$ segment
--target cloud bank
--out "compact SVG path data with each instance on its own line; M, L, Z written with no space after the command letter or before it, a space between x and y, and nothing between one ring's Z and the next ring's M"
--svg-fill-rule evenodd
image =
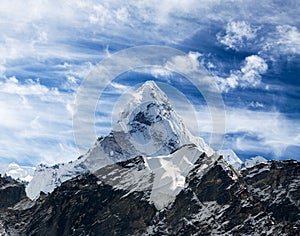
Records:
M14 0L3 0L0 4L0 110L1 116L0 163L8 163L14 161L20 164L36 164L40 162L54 163L75 158L77 153L72 132L72 119L74 98L79 85L98 62L113 53L129 47L150 44L167 45L184 51L189 56L170 62L174 66L181 67L186 70L196 70L203 66L209 71L223 94L228 116L227 136L233 139L231 148L244 151L259 149L264 153L273 157L293 156L295 151L286 153L292 147L299 147L300 132L298 126L300 118L299 110L296 104L299 99L299 81L300 23L300 2L296 1L255 0L247 2L240 0L235 1L177 0L130 1L113 0L95 1L69 0L58 2L44 0L40 1L30 0L25 2ZM129 80L127 84L116 81L106 97L101 100L104 108L103 122L110 123L109 110L111 105L111 96L121 95L127 87L132 85ZM138 69L158 79L162 79L170 83L170 76L175 76L167 68ZM178 85L186 95L198 105L199 95L194 94L183 78L178 76ZM205 108L199 107L204 109L200 118L202 132L206 134L210 126L204 119ZM107 124L104 128L98 127L100 133L105 134L109 128ZM186 117L188 123L193 121Z

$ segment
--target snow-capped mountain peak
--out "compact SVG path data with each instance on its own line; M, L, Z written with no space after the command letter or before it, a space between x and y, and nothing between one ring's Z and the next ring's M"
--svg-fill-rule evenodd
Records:
M217 151L218 154L223 156L224 160L229 164L233 166L235 169L240 170L241 168L243 163L233 150L229 149L223 149L225 150L221 150Z
M151 100L155 100L159 102L167 104L171 107L171 105L166 95L158 86L155 82L150 80L151 81L146 81L140 88L139 87L134 95L134 97L141 103Z
M241 166L243 167L250 168L261 163L266 163L268 160L261 156L257 156L250 158L246 160L245 161L243 165Z
M39 195L40 191L47 193L52 191L63 182L83 173L90 172L94 172L107 165L126 160L139 156L151 157L166 156L183 146L189 144L194 144L200 152L206 153L208 157L212 156L215 152L199 137L194 137L185 126L182 120L177 114L166 95L158 86L154 81L147 81L138 89L133 93L131 98L121 113L110 134L97 140L94 146L82 157L73 162L64 164L60 164L50 167L40 168L35 174L33 179L26 188L27 195L32 199L36 199Z
M47 194L53 191L56 187L61 185L61 183L81 174L87 173L89 171L80 157L74 161L66 163L60 163L53 166L49 166L42 164L38 165L35 171L32 179L29 183L25 190L27 195L30 199L35 200L39 197L41 191Z
M134 150L135 155L143 155L150 156L167 155L183 145L194 143L206 152L210 157L213 153L212 149L200 138L195 138L188 130L183 123L182 119L178 115L172 106L166 95L157 85L154 81L147 81L133 94L131 99L121 114L113 129L115 132L125 134L131 145L126 144L121 147L130 153ZM122 145L122 140L120 140L120 144Z
M4 176L4 175L12 177L14 179L26 182L28 182L32 180L34 174L35 168L30 166L21 166L15 163L11 163L7 165L0 166L0 174Z

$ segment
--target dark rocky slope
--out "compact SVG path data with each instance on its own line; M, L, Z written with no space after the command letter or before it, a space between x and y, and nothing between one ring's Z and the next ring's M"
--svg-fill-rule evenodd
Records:
M3 209L14 206L15 204L25 198L26 198L25 189L24 185L16 181L9 177L1 177L1 174L0 177L0 210Z
M139 157L103 168L94 175L82 175L64 183L48 196L43 196L32 206L27 209L18 209L7 211L1 215L2 226L7 234L16 235L212 235L300 235L300 164L295 161L273 161L246 169L239 173L225 162L222 157L207 167L208 171L204 173L200 171L203 165L201 160L207 158L203 153L189 173L186 179L186 187L177 196L174 202L159 212L148 199L152 189L146 186L142 191L135 191L135 185L130 178L130 172L143 173L146 169L143 159ZM147 172L142 178L135 181L151 184L153 175ZM129 188L123 189L113 182L118 182L125 179L131 184ZM110 181L104 181L111 172L113 177Z

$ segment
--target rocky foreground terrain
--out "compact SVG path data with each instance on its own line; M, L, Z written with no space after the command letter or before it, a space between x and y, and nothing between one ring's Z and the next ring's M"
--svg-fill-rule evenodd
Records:
M0 204L1 208L0 221L0 229L1 235L300 235L300 163L295 161L271 161L257 165L239 172L226 163L221 155L216 161L207 162L208 157L204 154L198 156L193 168L186 177L184 187L171 203L159 210L150 199L154 177L152 172L147 170L143 157L137 157L130 160L107 166L92 174L81 175L63 183L51 193L47 195L42 194L37 201L33 202L26 197L23 185L7 178L0 178Z

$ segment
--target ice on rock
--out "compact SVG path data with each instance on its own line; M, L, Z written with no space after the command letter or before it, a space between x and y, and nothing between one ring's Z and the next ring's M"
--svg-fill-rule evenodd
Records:
M214 152L204 141L202 138L193 136L185 126L170 103L165 93L158 87L154 81L147 81L134 93L125 108L121 113L110 134L97 140L94 146L84 155L73 162L58 164L49 168L45 166L37 169L32 180L26 188L27 195L32 199L37 199L41 191L47 193L51 192L63 182L84 173L90 172L94 172L105 166L121 161L125 161L138 156L159 157L162 166L169 167L171 171L170 176L165 176L161 179L174 178L176 176L175 184L171 189L176 192L182 185L184 178L178 174L181 170L172 166L173 160L168 155L184 145L192 144L196 145L199 152L205 152L208 156L212 156ZM152 163L154 160L148 159ZM182 156L183 160L186 157Z
M27 166L21 166L15 163L11 163L7 165L0 166L0 174L4 176L4 175L12 177L14 179L27 182L31 181L31 180L33 177L35 169L35 167Z
M225 150L221 150L217 151L218 154L223 156L223 157L225 161L236 169L239 170L241 169L243 163L233 150L229 149L223 149Z
M170 103L165 93L158 87L154 81L148 81L142 85L132 97L125 110L121 114L119 119L114 126L114 130L120 132L124 132L130 140L133 145L129 148L135 149L135 154L137 153L141 155L150 156L167 155L171 152L184 145L193 143L195 144L210 156L213 154L213 150L206 144L202 138L193 136L185 126L182 120L178 115Z
M154 180L150 197L150 200L153 202L157 209L161 209L167 206L171 202L175 199L176 195L185 187L185 179L187 175L194 167L194 163L196 162L203 152L198 148L194 145L186 145L175 152L166 156L150 157L145 157L144 159L148 168L154 172Z
M35 200L39 197L41 191L47 194L51 192L58 186L62 183L74 177L88 172L88 170L81 159L74 160L76 161L65 163L57 164L53 166L49 166L41 164L35 169L34 175L32 179L26 187L25 191L27 195L30 199Z
M262 163L266 163L268 160L261 156L255 156L257 157L253 157L246 160L245 161L243 165L243 167L249 168L259 164Z

